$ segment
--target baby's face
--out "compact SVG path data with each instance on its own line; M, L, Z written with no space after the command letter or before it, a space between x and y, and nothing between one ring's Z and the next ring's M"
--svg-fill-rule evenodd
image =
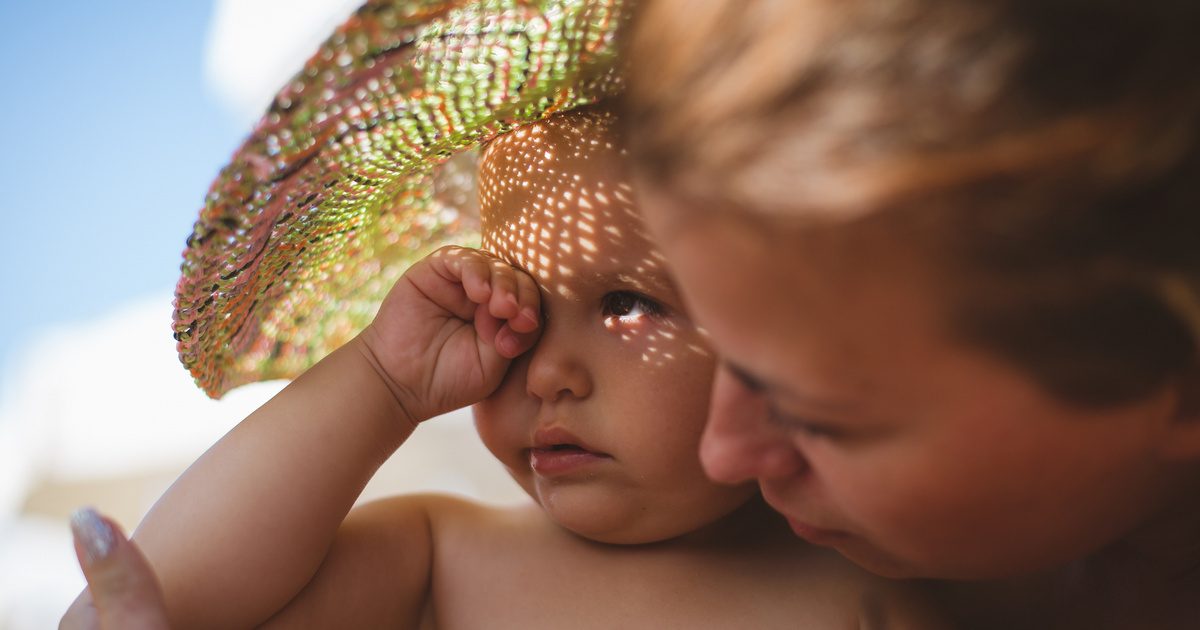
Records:
M475 407L476 426L485 444L557 523L581 535L602 542L637 543L666 539L697 530L736 509L755 493L754 485L724 486L710 482L701 469L697 449L706 418L715 362L704 338L685 314L657 251L646 237L623 170L623 156L610 140L608 114L594 112L555 117L496 139L485 151L481 164L480 191L485 247L531 275L542 288L544 331L537 346L514 362L499 390Z

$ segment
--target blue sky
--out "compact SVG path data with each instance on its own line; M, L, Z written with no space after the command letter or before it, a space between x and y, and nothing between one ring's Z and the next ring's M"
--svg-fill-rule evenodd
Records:
M47 328L86 322L129 300L157 294L169 295L177 277L182 247L211 180L248 130L206 90L203 74L203 49L213 6L203 1L156 2L149 0L68 1L51 3L7 0L0 4L0 185L0 240L0 376L10 376L27 341ZM162 322L162 335L170 336L169 321Z

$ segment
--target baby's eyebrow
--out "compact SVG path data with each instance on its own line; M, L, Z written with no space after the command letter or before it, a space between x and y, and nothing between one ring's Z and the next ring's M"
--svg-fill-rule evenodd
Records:
M602 288L609 287L629 289L653 293L659 297L677 298L678 294L673 283L668 276L656 271L639 271L623 268L612 268L610 269L591 269L586 275L582 276L591 285Z

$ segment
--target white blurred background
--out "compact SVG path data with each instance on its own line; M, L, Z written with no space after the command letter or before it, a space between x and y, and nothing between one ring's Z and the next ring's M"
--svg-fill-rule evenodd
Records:
M282 386L267 382L238 389L219 402L205 398L178 362L170 329L171 297L183 246L209 183L283 83L359 0L185 0L167 3L136 0L41 2L9 0L0 4L0 235L0 502L0 630L50 629L84 584L74 558L66 518L78 505L94 505L131 530L165 487L209 445ZM478 442L466 411L428 423L389 461L364 494L363 499L417 489L456 492L499 502L520 500L521 492Z

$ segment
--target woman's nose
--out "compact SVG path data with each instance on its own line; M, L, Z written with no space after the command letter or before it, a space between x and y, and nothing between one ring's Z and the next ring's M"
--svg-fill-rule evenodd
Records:
M531 396L552 402L565 397L584 398L592 392L592 378L583 359L587 352L579 335L568 335L561 322L546 318L540 340L527 354L528 359L526 382L527 393Z
M802 474L808 467L802 455L795 447L785 431L771 423L766 402L761 396L751 391L726 369L722 366L716 374L708 421L700 444L700 457L707 475L715 481L726 483L737 483L754 479L778 478Z

